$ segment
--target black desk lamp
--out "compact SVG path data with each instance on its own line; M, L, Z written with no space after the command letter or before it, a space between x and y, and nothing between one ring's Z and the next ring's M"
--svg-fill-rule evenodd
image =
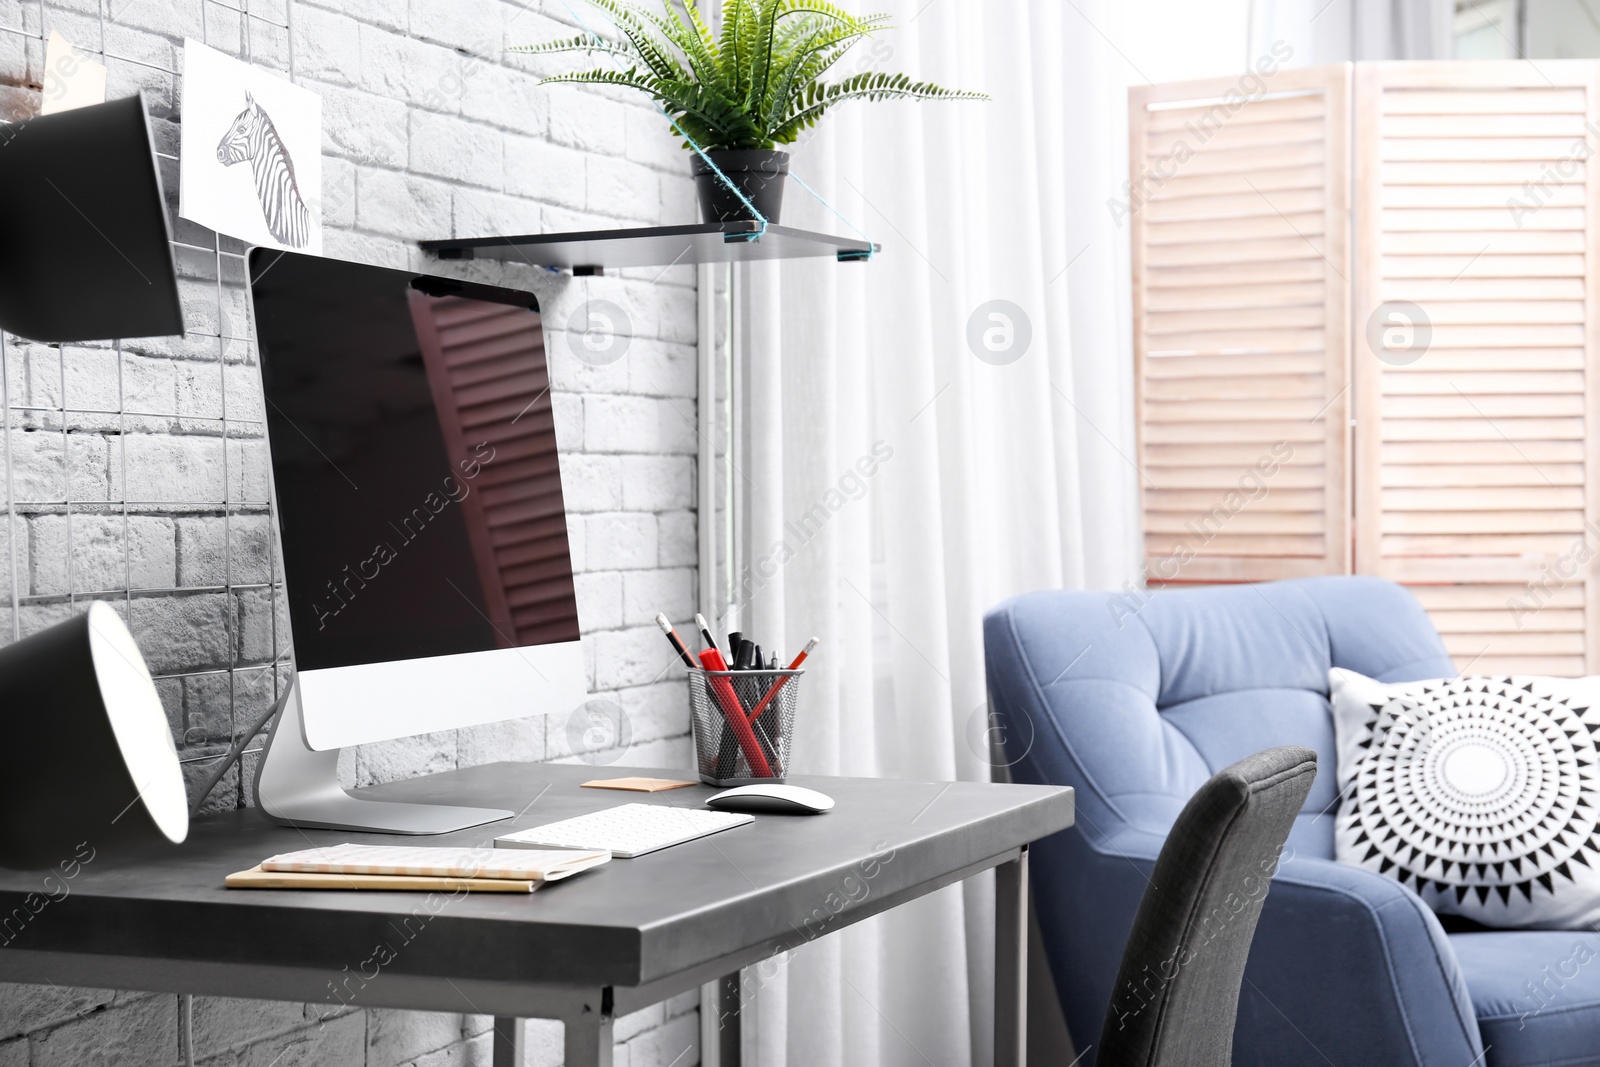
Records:
M129 631L110 604L96 600L86 612L0 650L0 723L11 759L0 779L0 867L35 869L55 866L114 846L135 847L183 842L188 832L188 808L185 787L168 721L149 671Z
M182 334L183 324L164 198L142 94L106 103L0 125L0 328L37 341L60 342Z
M0 723L11 759L0 777L0 866L32 868L78 863L109 845L183 841L189 824L184 785L168 723L145 662L125 625L109 605L95 601L86 613L0 650ZM181 333L183 325L166 212L142 96L134 97L0 126L0 329L52 343Z

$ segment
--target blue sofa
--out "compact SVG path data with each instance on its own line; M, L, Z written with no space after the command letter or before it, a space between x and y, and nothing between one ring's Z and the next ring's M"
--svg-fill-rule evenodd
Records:
M1437 633L1412 595L1394 583L1366 577L1333 577L1144 594L1054 591L1024 595L997 606L984 620L988 686L1014 780L1076 787L1078 826L1035 845L1031 862L1034 902L1068 1025L1078 1050L1096 1044L1127 933L1164 837L1186 800L1213 772L1250 753L1281 744L1307 745L1319 753L1320 773L1296 825L1260 920L1241 995L1232 1062L1251 1067L1510 1067L1600 1065L1600 933L1447 930L1412 891L1382 876L1332 860L1336 755L1325 677L1332 665L1390 682L1453 675L1456 671Z

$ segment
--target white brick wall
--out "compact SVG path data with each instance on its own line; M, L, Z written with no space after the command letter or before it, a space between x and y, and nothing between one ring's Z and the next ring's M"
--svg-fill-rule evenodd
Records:
M326 255L468 276L538 291L546 315L579 600L594 696L623 708L632 738L629 751L574 755L566 715L405 739L346 752L340 766L348 785L365 784L509 758L690 766L686 701L652 617L658 609L683 622L695 611L695 291L690 267L566 281L512 265L430 263L415 248L417 238L689 222L695 211L686 160L655 111L623 93L536 84L556 63L503 51L573 30L562 0L251 0L247 49L233 5L184 0L116 4L102 34L97 0L0 0L0 118L24 117L38 108L45 33L57 29L87 52L105 43L111 96L147 90L159 149L176 154L182 41L187 35L281 73L323 95ZM0 643L60 621L91 594L113 594L151 663L192 783L236 730L270 704L285 626L281 602L274 625L265 443L239 258L214 254L211 232L175 219L182 292L189 332L186 338L57 347L5 339L11 484L0 523ZM195 1053L204 1064L340 1063L379 1067L487 1064L491 1052L487 1018L361 1009L318 1020L319 1006L196 998ZM95 1063L169 1065L179 1057L176 998L95 990L0 985L0 1067ZM698 1062L698 1001L692 994L617 1021L618 1064L685 1067ZM624 309L627 355L603 367L577 359L564 327L587 300L605 300ZM529 1064L560 1064L560 1025L533 1023ZM213 810L249 802L236 771L208 802ZM164 173L174 202L177 172L169 160Z

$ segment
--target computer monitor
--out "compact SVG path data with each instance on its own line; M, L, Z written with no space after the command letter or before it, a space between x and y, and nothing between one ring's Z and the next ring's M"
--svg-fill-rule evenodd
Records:
M0 125L0 328L37 341L66 342L181 334L184 329L164 197L142 95Z
M256 248L248 260L295 673L295 701L281 714L258 780L258 797L268 814L300 824L433 833L511 814L493 809L453 809L476 814L436 817L413 805L386 805L403 825L374 821L377 810L295 766L347 746L572 709L584 701L586 686L544 339L536 299L524 292L294 253Z

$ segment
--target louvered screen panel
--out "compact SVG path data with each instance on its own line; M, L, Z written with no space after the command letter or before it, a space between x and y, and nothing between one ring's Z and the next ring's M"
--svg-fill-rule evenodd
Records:
M1147 573L1150 582L1256 580L1345 571L1349 567L1347 446L1349 67L1339 66L1273 73L1254 84L1227 78L1130 90L1131 170L1130 212L1140 473Z
M1595 63L1363 64L1357 69L1357 267L1353 364L1356 395L1356 566L1360 572L1387 576L1411 585L1439 628L1460 669L1472 673L1520 672L1574 675L1596 670L1594 554L1599 550L1594 492L1597 391L1587 367L1593 353L1594 289L1585 268L1594 262L1595 178L1585 126L1596 118Z
M548 370L540 318L525 308L411 293L412 312L449 455L460 470L478 472L461 480L468 490L461 501L490 612L505 644L536 644L578 640L579 633Z

